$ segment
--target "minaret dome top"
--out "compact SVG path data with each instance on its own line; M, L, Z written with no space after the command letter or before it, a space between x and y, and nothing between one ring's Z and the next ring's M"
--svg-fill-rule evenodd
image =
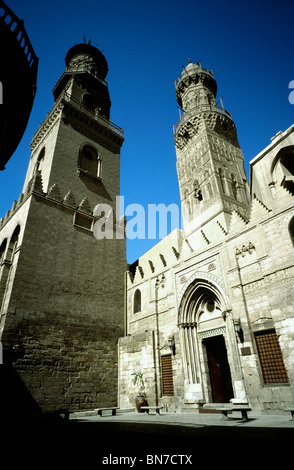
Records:
M108 64L102 52L95 47L90 44L82 43L73 46L67 53L65 60L66 66L68 70L73 71L88 71L102 80L106 78L108 71Z
M217 91L217 84L213 72L206 69L201 66L200 61L195 64L189 61L188 66L184 67L180 77L176 83L176 97L178 102L181 107L182 105L182 95L186 92L187 88L192 85L196 86L201 84L212 92L215 98Z

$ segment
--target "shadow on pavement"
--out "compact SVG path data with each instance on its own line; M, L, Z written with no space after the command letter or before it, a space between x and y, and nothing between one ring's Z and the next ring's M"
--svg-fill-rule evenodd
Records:
M149 423L112 422L72 420L67 421L55 418L31 419L27 418L18 421L13 420L3 423L1 445L4 453L8 452L10 465L19 464L23 466L27 464L32 468L42 468L51 465L57 466L64 465L84 466L90 464L93 469L107 466L112 460L112 465L131 467L131 463L126 460L119 463L114 459L123 456L137 456L136 469L142 467L148 455L192 455L192 464L200 463L201 458L205 457L208 464L232 460L236 454L240 462L248 463L261 464L270 463L294 442L294 428L265 428L245 426L191 426ZM167 467L175 468L175 464L169 462L162 464L157 462L157 466L163 465Z

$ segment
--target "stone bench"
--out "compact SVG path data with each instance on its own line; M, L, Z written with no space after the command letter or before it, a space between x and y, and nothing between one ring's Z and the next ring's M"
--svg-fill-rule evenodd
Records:
M229 411L231 413L237 411L237 412L241 412L242 420L243 421L247 421L248 417L247 412L253 410L248 405L244 404L233 404L229 403L225 404L220 403L217 403L213 404L206 404L202 407L207 410L211 409L216 410L222 413L223 416L227 419L229 419L228 416Z
M104 411L110 411L112 412L112 416L116 416L116 413L119 408L120 407L105 407L103 408L99 408L95 409L100 417L102 417L103 410Z
M229 412L238 411L236 412L241 412L242 420L243 421L247 421L248 419L248 417L247 412L253 410L248 406L236 406L232 407L228 407L220 410L227 420L228 418L227 413Z
M285 408L284 411L287 411L291 413L291 420L294 420L294 408Z
M157 414L161 415L160 414L160 410L163 409L163 406L141 406L140 410L146 410L146 411L148 414L150 410L155 410Z

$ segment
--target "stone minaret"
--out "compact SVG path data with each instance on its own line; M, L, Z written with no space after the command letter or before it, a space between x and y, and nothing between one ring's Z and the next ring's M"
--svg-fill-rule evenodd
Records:
M89 44L79 44L71 48L65 57L66 69L53 89L55 104L33 137L31 145L32 151L22 194L0 222L0 304L1 310L0 337L4 350L4 366L7 376L2 383L13 389L15 405L7 408L26 411L33 408L46 411L93 409L98 406L115 406L117 398L117 340L123 333L124 273L126 269L125 238L114 233L113 239L97 239L92 235L95 218L94 209L98 203L107 204L115 211L116 199L120 190L120 149L124 139L122 129L110 122L110 100L106 78L108 67L107 61L101 52Z
M205 69L199 63L195 64L190 62L184 69L176 84L176 97L183 114L174 130L178 175L185 233L188 235L200 228L204 231L211 231L211 221L215 222L226 231L228 227L231 214L233 209L237 210L241 216L246 218L249 205L249 192L248 183L244 167L244 160L238 141L235 125L230 114L221 106L216 103L217 85L212 72Z

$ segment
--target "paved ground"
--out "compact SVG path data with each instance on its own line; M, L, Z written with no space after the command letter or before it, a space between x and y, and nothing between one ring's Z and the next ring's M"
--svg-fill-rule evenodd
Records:
M175 413L164 413L160 416L140 414L133 412L110 416L100 417L92 413L72 415L68 422L59 418L52 419L12 418L2 422L1 445L1 457L7 452L11 465L28 465L32 468L81 468L94 469L112 466L139 469L145 465L168 468L184 465L191 469L204 459L210 470L211 464L218 464L231 468L238 463L247 466L254 464L264 466L268 463L281 466L288 464L292 458L292 449L294 442L294 421L290 421L290 415L257 415L250 411L248 422L242 422L238 413L234 413L227 421L219 414Z

